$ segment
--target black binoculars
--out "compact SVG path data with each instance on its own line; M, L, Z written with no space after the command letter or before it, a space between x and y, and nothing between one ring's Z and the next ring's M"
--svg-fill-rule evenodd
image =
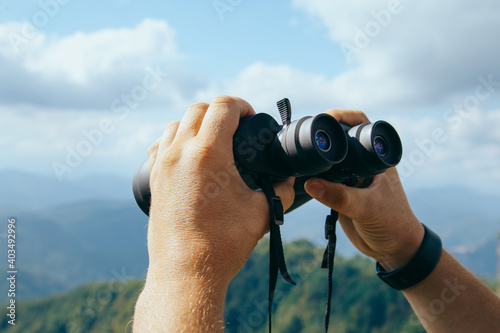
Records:
M374 123L364 123L353 127L344 123L340 123L333 117L324 113L312 117L308 116L292 122L290 102L285 98L277 103L282 122L282 126L270 115L262 113L242 118L233 139L233 150L236 166L242 178L249 187L255 190L260 188L259 184L261 177L267 177L273 182L283 181L290 177L297 177L294 185L295 201L287 212L292 211L312 198L304 191L304 184L309 178L316 177L351 186L368 187L373 177L398 164L402 156L402 146L398 133L390 124L384 121L378 121ZM149 186L149 170L147 160L138 170L134 176L133 187L134 196L140 208L148 215L151 197Z

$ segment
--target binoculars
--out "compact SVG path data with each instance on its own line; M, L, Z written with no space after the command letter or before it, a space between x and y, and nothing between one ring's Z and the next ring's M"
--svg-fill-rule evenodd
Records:
M297 177L294 185L295 201L287 212L292 211L312 198L304 191L304 184L309 178L316 177L351 186L365 187L369 185L373 177L398 164L402 156L402 145L398 133L388 122L382 121L361 124L353 127L344 123L340 123L333 117L325 113L301 118L292 122L290 102L285 98L277 103L282 122L281 126L271 115L263 113L252 115L242 119L233 137L233 150L236 166L242 178L249 187L255 190L260 189L259 180L263 177L267 177L273 182L283 181L290 177ZM141 209L148 215L151 197L149 186L149 170L147 160L136 172L133 182L133 190L136 201Z

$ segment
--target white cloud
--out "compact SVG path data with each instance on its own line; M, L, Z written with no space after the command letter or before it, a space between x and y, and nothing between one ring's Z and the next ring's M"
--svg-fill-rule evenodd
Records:
M400 112L376 106L373 102L373 94L380 98L381 94L388 91L387 86L377 86L371 94L355 96L361 92L354 88L342 94L343 76L329 78L321 74L308 73L293 68L287 65L272 65L258 62L246 67L236 78L212 84L210 88L199 93L197 99L208 101L217 93L222 93L239 96L248 100L257 112L267 112L279 117L275 105L277 98L290 97L295 120L306 115L313 115L331 108L363 109L372 121L383 119L393 124L400 134L404 145L405 168L401 172L405 177L405 182L411 186L422 186L422 184L455 184L459 183L480 189L496 190L493 182L500 182L500 175L497 170L500 163L500 110L483 111L479 108L464 109L461 114L456 110L452 115L445 113L451 109L452 104L434 107L424 115L416 113ZM445 139L435 142L433 135L434 130L440 130ZM469 93L455 100L462 103L469 97L475 97L473 88ZM488 91L483 87L481 93ZM397 83L392 89L397 89ZM352 103L346 103L350 98ZM352 80L352 76L345 74Z
M0 71L10 79L0 82L0 108L3 124L0 128L0 148L6 158L1 167L33 168L34 161L50 174L50 162L64 160L67 147L75 147L84 137L81 130L95 128L103 117L112 117L118 126L92 153L79 168L78 172L113 172L130 173L145 154L147 147L157 138L168 121L180 118L188 105L197 101L209 102L217 94L237 95L248 100L258 112L268 112L277 115L275 102L282 97L290 97L295 119L331 108L363 109L373 120L384 118L394 124L402 136L405 147L405 158L420 147L414 142L430 138L434 128L442 128L449 138L434 149L406 180L414 184L434 182L452 183L457 179L482 188L484 184L499 181L500 145L500 111L476 111L456 129L442 120L443 113L453 100L463 101L474 94L478 76L492 74L495 81L500 81L500 66L497 62L498 51L488 38L488 29L497 29L498 4L488 8L483 0L477 8L462 1L431 4L425 1L403 5L404 10L357 56L357 64L335 77L302 71L285 64L252 63L233 78L209 83L191 72L183 54L178 49L174 31L166 22L147 19L133 28L109 29L60 37L40 33L16 56L5 40L0 40ZM370 9L382 10L388 5L384 1L339 3L317 0L307 1L295 0L296 5L321 18L329 28L334 42L351 42L357 27L362 27L373 18ZM147 65L168 72L168 77L136 107L129 107L130 116L122 121L111 109L112 102L118 99L123 107L123 96L132 94L136 87L142 87ZM435 115L424 118L420 115L394 110L415 110L427 103ZM16 31L16 24L2 24L0 32ZM454 13L457 23L447 16L438 16L440 12ZM149 111L147 118L139 115L145 110Z
M337 90L349 105L364 98L363 104L369 107L390 107L403 106L410 107L440 103L451 96L465 93L475 86L478 76L491 74L500 82L500 48L495 41L495 34L500 28L500 3L493 0L483 0L472 2L466 0L438 1L425 0L416 2L391 0L357 0L346 2L322 0L293 0L294 6L307 12L315 18L319 18L329 30L331 38L340 46L350 45L357 48L356 54L352 57L355 62L352 67L337 78ZM392 3L400 3L399 7L393 7Z
M79 142L85 139L83 130L89 131L98 127L100 121L104 118L111 118L117 127L103 142L94 148L91 155L75 171L77 176L94 170L125 174L133 172L136 165L145 155L147 148L162 132L163 127L170 121L181 117L187 104L175 112L149 112L147 117L142 117L138 110L131 110L125 120L109 110L105 113L99 110L81 112L77 110L62 109L47 111L43 109L30 107L0 108L3 118L3 124L0 128L0 148L6 156L5 163L13 163L19 168L35 161L44 168L46 173L53 173L49 164L54 161L64 161L68 146L76 149ZM439 114L424 117L405 113L365 110L372 120L384 119L393 124L400 134L404 145L404 157L406 164L411 163L412 170L404 174L405 182L411 186L418 186L422 184L465 184L482 190L486 189L495 190L493 184L500 181L498 166L500 162L500 110L484 111L476 109L464 114L459 122L450 118L446 122L443 107ZM193 101L210 101L214 95L224 93L243 97L253 105L257 112L268 112L277 116L275 105L277 98L287 97L291 99L295 119L307 115L312 115L333 107L340 107L341 96L329 92L335 91L335 78L329 79L322 75L303 72L284 65L274 65L255 63L242 71L236 78L215 83L209 89L199 90L198 95ZM426 151L435 129L440 129L447 138L441 142L433 142L431 152Z
M291 101L293 110L303 115L325 111L322 106L334 104L332 81L325 77L324 75L304 72L293 68L287 65L272 65L258 62L248 66L239 73L235 78L211 84L208 88L199 92L196 99L208 101L218 94L224 94L238 96L249 101L257 112L274 112L277 100L287 96Z
M455 184L466 185L484 191L499 192L496 185L500 180L499 166L500 162L500 137L499 133L500 123L500 109L487 112L476 110L468 115L461 123L455 122L448 122L434 118L424 118L413 120L396 116L389 120L399 130L404 146L403 161L399 167L401 175L406 182L412 186L428 186L443 184ZM434 131L439 131L439 136L433 136Z
M258 112L274 112L277 100L287 96L291 101L295 116L299 115L304 116L319 113L331 108L365 109L367 112L370 105L365 102L372 96L380 98L387 90L387 85L375 87L370 96L364 96L358 89L354 77L342 75L330 78L322 74L305 72L284 64L276 65L256 62L243 69L235 78L212 83L207 89L200 90L197 95L197 99L208 101L217 94L224 94L237 96L247 99ZM376 109L371 104L372 112Z
M144 105L174 108L192 96L194 90L205 83L197 76L193 74L185 63L184 56L179 52L175 38L175 31L164 21L146 19L134 27L129 28L105 29L93 32L79 32L62 37L48 36L41 32L20 46L21 52L17 54L9 41L8 34L22 34L22 23L7 23L0 25L0 31L4 37L0 42L0 70L10 79L0 82L0 98L4 104L29 104L50 107L88 108L108 110L115 99L131 92L134 87L141 85L148 72L147 68L153 68L169 74L155 92L150 91Z
M64 109L47 111L36 107L25 106L13 108L0 107L2 118L0 125L0 150L2 154L0 168L7 168L18 169L56 176L51 165L54 161L68 166L66 160L69 150L79 151L79 146L85 153L81 154L82 160L77 166L71 166L72 172L64 176L76 176L91 172L110 173L125 175L131 175L139 162L146 157L147 148L162 134L164 126L170 121L181 116L168 115L163 112L151 112L148 117L142 117L140 113L130 113L127 117L123 118L111 112L105 113L101 111L89 110L85 112ZM103 132L101 125L103 121L107 121L109 130Z
M83 84L100 75L108 75L114 72L125 71L131 68L143 68L148 65L176 60L180 57L175 40L175 32L163 21L156 21L147 18L134 28L106 29L91 33L79 32L48 43L37 52L30 53L26 58L25 63L27 70L47 76L61 76L66 78L70 81L79 84Z
M61 77L70 82L78 84L84 84L97 76L130 69L142 68L153 63L166 62L178 59L182 56L178 53L175 37L175 31L164 21L146 19L133 28L105 29L90 33L78 32L67 36L50 38L40 31L34 38L30 38L19 44L20 52L17 54L8 33L22 36L22 29L23 23L8 23L0 26L0 28L5 36L0 54L11 60L18 61L28 72L50 78L56 78Z

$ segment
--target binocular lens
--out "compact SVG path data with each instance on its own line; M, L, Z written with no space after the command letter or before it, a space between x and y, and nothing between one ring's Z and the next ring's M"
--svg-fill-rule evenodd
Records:
M373 146L377 154L384 156L387 154L387 145L383 137L379 136L374 137Z
M311 117L305 117L291 123L283 128L277 135L276 146L281 153L274 153L273 155L278 156L285 161L287 166L291 171L290 175L297 177L317 175L330 169L332 165L339 163L344 159L347 153L348 144L346 135L342 127L338 121L330 115L324 113Z
M321 130L320 130L316 132L315 138L317 146L323 151L328 151L331 147L331 141L329 135L325 132Z

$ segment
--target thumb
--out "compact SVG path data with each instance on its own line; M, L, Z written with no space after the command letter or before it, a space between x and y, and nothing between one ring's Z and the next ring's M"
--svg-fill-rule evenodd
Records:
M340 213L353 219L359 218L363 211L362 207L365 200L362 190L357 188L349 187L343 184L330 182L326 180L318 178L311 178L306 182L304 187L307 193L320 202Z

